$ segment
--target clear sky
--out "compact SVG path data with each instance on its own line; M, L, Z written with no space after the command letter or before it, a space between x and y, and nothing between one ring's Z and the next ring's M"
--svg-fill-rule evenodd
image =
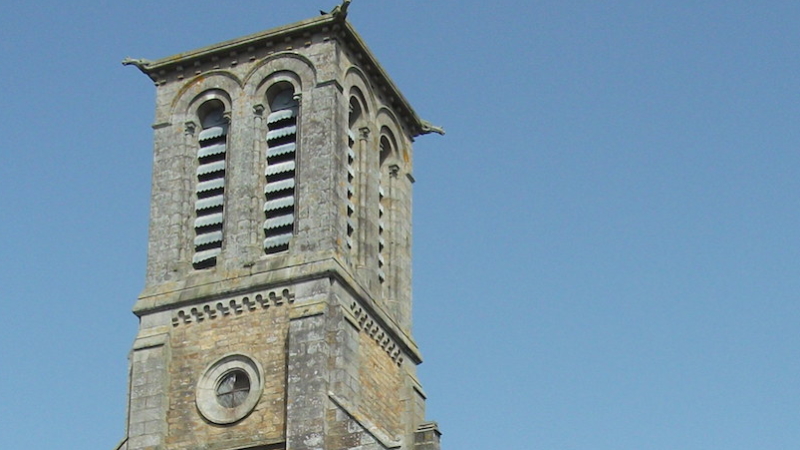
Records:
M428 417L441 425L444 450L484 447L527 450L736 450L800 448L800 108L800 2L793 0L632 0L354 1L349 18L422 118L447 128L447 136L421 136L415 146L415 336L426 359L419 372L428 395ZM126 56L155 59L314 16L339 0L137 1L2 1L0 141L0 243L0 449L111 449L124 436L127 359L137 323L130 310L144 283L155 88L146 76L119 63Z

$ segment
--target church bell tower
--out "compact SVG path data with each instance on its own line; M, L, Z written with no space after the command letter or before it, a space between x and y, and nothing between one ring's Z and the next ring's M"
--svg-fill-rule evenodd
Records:
M346 19L348 0L329 14L155 61L126 59L124 63L136 66L155 83L154 161L146 285L133 309L141 324L131 352L127 431L117 450L381 450L439 450L439 430L425 419L425 394L415 374L421 357L411 331L411 199L414 137L442 130L420 119Z

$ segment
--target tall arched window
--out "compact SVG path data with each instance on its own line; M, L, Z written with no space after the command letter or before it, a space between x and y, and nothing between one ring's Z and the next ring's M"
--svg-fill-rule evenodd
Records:
M295 217L295 181L297 141L297 123L299 106L294 96L294 87L288 83L278 83L270 88L267 93L270 112L267 118L267 144L265 177L266 177L264 212L265 216L263 245L265 253L273 253L287 250L294 231Z
M349 103L349 113L347 134L348 138L348 144L346 162L347 160L347 219L346 242L347 248L353 251L354 243L354 237L357 219L356 214L356 205L358 202L356 198L356 186L359 184L355 178L356 170L356 147L358 127L363 111L360 101L356 96L352 96Z
M215 265L217 257L221 251L223 238L224 198L226 159L226 149L228 126L224 113L225 107L220 100L210 100L199 106L198 115L202 129L198 136L199 149L197 154L198 162L194 228L195 230L193 266L197 269L207 268Z
M387 212L389 200L386 190L389 189L389 178L393 169L390 167L395 150L397 146L394 137L389 129L385 127L381 130L380 147L380 169L378 205L378 278L383 290L387 281L386 270L386 260L389 259L388 250L386 244L386 233Z

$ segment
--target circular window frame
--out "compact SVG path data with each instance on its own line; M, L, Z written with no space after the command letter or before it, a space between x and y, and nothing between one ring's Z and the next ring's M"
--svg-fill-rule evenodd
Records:
M231 424L241 420L251 413L259 401L263 390L263 370L259 363L247 355L237 353L224 356L207 367L198 381L196 389L196 405L200 413L204 418L213 423L223 425ZM250 385L249 393L242 403L237 406L230 408L223 406L218 400L217 390L224 377L234 371L240 371L245 373L249 379Z

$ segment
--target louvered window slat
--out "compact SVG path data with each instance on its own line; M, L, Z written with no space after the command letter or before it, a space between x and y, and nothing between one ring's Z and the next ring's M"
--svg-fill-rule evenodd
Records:
M195 228L199 228L214 225L218 225L223 223L223 213L216 213L197 217L195 220Z
M286 214L288 215L279 216L268 219L264 222L264 229L266 230L283 227L294 223L294 214Z
M290 119L296 117L297 113L297 108L291 108L274 112L268 115L267 119L267 123L270 124L283 120Z
M282 234L271 236L265 239L263 244L265 249L270 249L287 245L290 241L293 233L285 233Z
M286 154L294 152L296 148L296 144L293 142L269 148L267 152L267 157L272 158Z
M197 169L197 175L203 175L212 173L217 172L221 172L225 170L226 165L224 159L219 161L215 161L210 163L204 164L199 165Z
M214 243L221 243L223 235L221 229L216 231L202 234L195 237L194 244L195 246L199 246L206 245Z
M201 147L198 151L198 158L202 158L214 155L224 154L226 151L226 146L225 142L220 144L214 144L207 146Z
M220 254L221 250L220 248L212 248L212 249L196 252L193 258L193 264L197 265L207 261L214 258Z
M295 170L295 162L295 160L284 162L283 163L273 164L268 165L266 169L265 175L269 176L281 173L292 172Z
M274 182L270 182L266 184L265 189L265 194L269 194L285 190L293 189L295 186L295 181L293 177L288 179L282 180Z
M264 205L264 211L268 212L269 211L273 211L278 209L285 208L290 206L294 206L294 195L286 197L266 201Z
M226 126L214 126L203 130L199 133L198 137L198 141L202 142L208 140L221 137L226 134Z
M197 192L201 193L217 189L220 189L224 187L224 178L217 178L214 179L198 183L197 188Z
M195 207L196 211L200 211L206 209L222 206L224 202L224 195L216 195L216 196L200 199L195 203Z
M296 126L288 126L269 131L267 135L267 140L269 141L289 136L296 135Z

